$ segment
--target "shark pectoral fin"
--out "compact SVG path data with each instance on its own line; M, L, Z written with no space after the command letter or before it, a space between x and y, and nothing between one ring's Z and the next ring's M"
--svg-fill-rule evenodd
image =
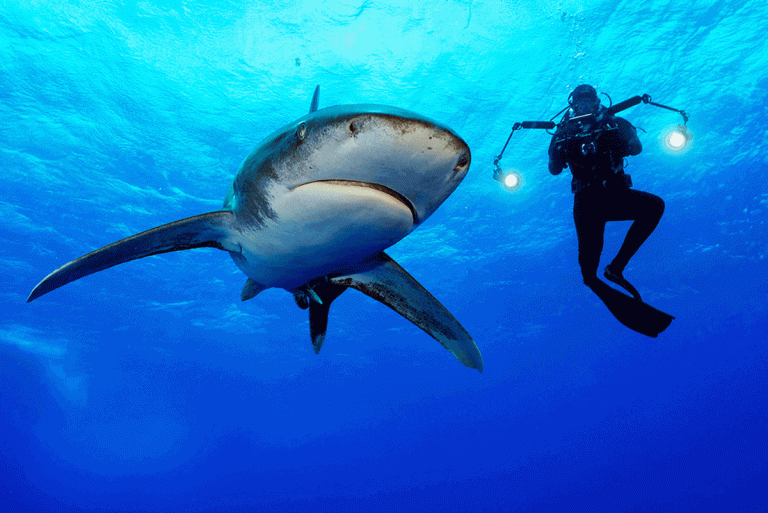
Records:
M331 303L345 291L347 287L324 281L322 281L310 288L321 301L309 301L309 314L310 334L314 352L318 355L325 339L327 327L329 311Z
M483 371L483 361L480 352L469 334L450 313L422 286L400 266L385 253L382 253L372 261L372 266L368 271L331 278L331 283L354 288L388 306L432 336L454 355L461 363L468 367Z
M231 251L237 250L228 239L232 231L231 226L234 214L230 211L219 211L188 218L154 228L121 240L87 254L64 265L47 276L34 288L27 300L29 302L59 287L83 277L125 262L157 254L202 247L211 247Z
M255 281L250 278L248 278L245 285L241 292L241 301L246 301L251 299L263 291L269 288Z

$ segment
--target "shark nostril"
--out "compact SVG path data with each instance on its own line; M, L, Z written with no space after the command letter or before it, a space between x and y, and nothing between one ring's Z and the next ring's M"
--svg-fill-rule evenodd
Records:
M456 168L463 168L467 166L469 162L469 157L466 153L462 153L458 159Z

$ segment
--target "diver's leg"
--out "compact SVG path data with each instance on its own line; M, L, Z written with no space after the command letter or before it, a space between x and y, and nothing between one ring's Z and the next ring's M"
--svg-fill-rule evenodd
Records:
M574 198L574 208L573 213L578 241L578 258L584 282L589 286L596 280L600 257L603 247L603 240L605 225L605 221L600 215L601 206L598 198L589 191L583 191L576 194Z
M613 203L610 220L634 220L617 255L609 265L612 272L620 276L629 261L655 229L663 214L665 205L663 200L659 197L646 192L629 189L618 195Z

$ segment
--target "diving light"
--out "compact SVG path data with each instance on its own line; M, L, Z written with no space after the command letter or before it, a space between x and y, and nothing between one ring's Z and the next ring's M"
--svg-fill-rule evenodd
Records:
M507 170L502 170L498 165L494 170L494 179L503 184L506 189L510 191L515 191L521 188L523 182L522 175L517 171L513 169Z
M689 131L685 125L679 125L674 129L670 130L666 135L664 139L665 146L671 151L675 152L679 152L686 148L689 142L693 139L693 135Z

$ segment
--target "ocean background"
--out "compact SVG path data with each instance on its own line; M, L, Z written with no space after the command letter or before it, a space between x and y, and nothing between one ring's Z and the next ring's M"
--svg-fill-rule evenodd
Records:
M763 0L628 0L488 1L478 0L166 1L0 0L0 512L233 512L250 511L589 512L768 511L768 179L768 4ZM307 315L286 291L272 289L245 303L239 297L245 278L225 252L208 249L172 253L127 263L82 279L27 305L28 292L48 273L82 254L148 228L218 208L241 161L265 136L307 113L315 85L321 85L320 106L374 102L409 109L448 125L472 148L472 165L466 179L428 221L387 251L451 311L475 339L486 364L482 374L461 365L433 339L381 304L353 290L333 303L325 345L318 356L311 351ZM580 279L568 172L553 178L546 169L549 135L541 129L515 132L500 164L523 175L523 188L511 193L492 179L493 164L515 121L551 119L577 84L590 83L617 102L641 93L688 113L694 138L687 151L672 155L661 144L665 132L682 121L677 113L642 104L620 114L641 128L644 152L628 160L635 186L665 199L666 215L624 273L647 302L677 317L658 339L644 337L619 324ZM603 265L615 254L629 223L608 226Z

